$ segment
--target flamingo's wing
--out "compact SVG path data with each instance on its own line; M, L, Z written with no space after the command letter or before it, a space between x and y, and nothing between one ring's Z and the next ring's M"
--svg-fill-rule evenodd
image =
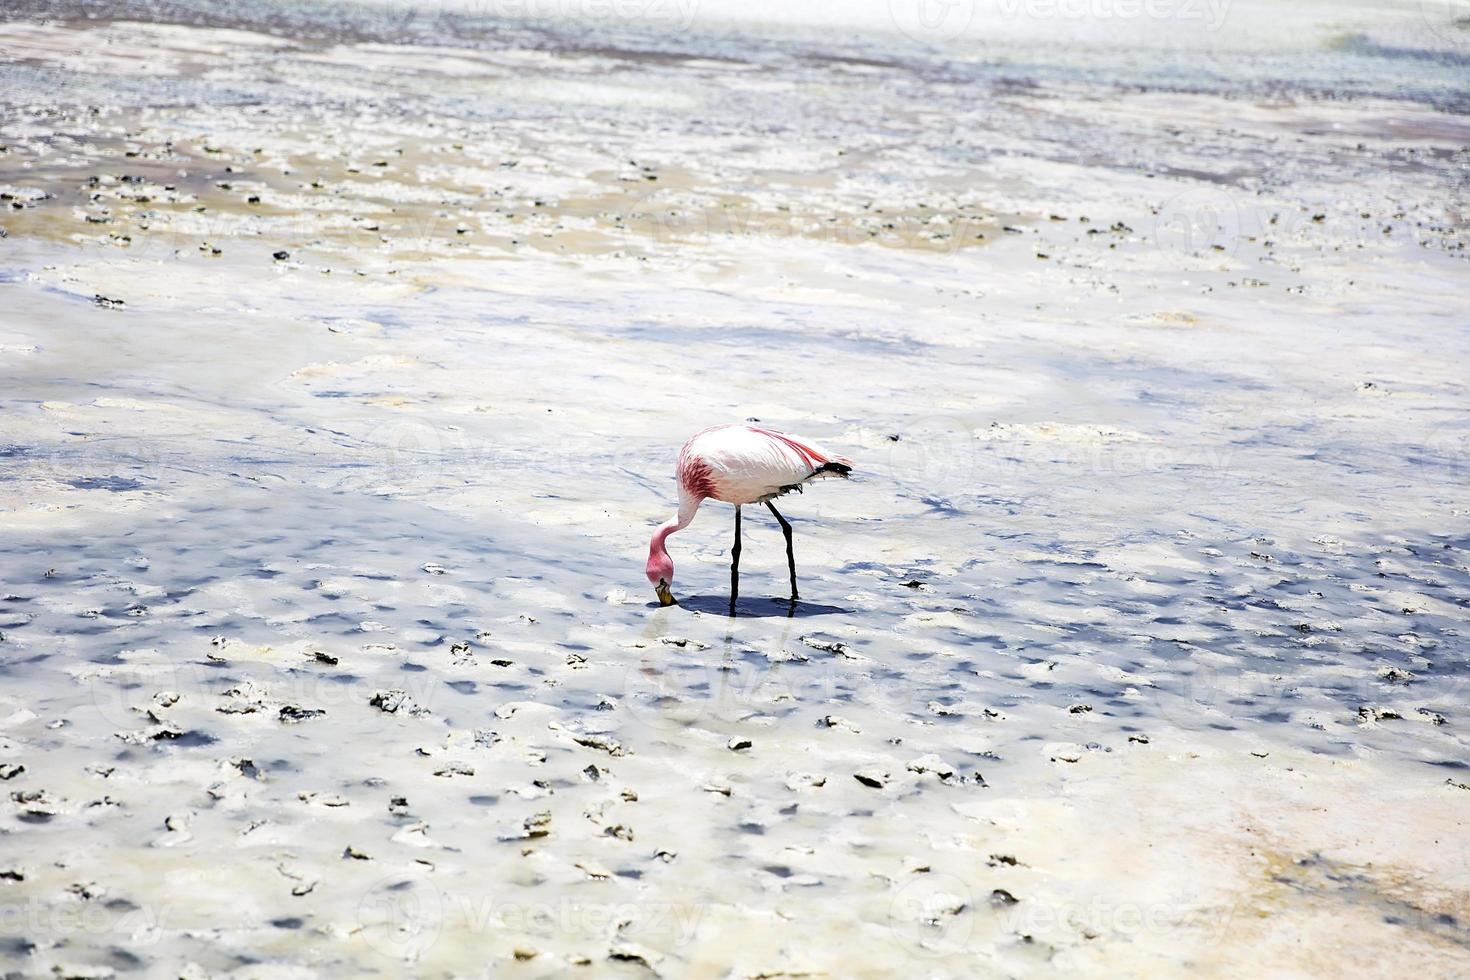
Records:
M790 490L811 479L822 476L845 476L852 467L849 462L797 438L771 430L745 425L730 425L707 430L693 438L681 454L680 473L681 482L695 482L709 496L732 503L748 503L760 501Z

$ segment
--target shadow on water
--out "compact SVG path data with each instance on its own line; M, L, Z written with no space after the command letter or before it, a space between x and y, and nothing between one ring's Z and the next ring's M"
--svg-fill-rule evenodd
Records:
M827 615L852 614L852 609L804 600L793 602L785 598L755 597L739 599L735 616L757 618L803 618ZM727 595L696 595L678 598L678 606L686 611L715 615L730 615L730 603ZM657 603L649 603L650 608L659 608Z

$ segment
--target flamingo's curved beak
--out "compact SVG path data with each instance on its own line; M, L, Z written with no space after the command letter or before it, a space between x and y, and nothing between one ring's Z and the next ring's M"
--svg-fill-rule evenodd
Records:
M667 582L661 581L654 587L661 606L665 607L677 603Z

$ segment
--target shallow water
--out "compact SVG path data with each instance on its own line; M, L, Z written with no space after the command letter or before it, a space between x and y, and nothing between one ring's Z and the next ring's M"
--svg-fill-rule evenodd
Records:
M1470 133L1456 36L1353 9L1284 53L1235 21L1237 47L1201 59L1127 42L1067 47L978 36L942 44L689 24L403 19L362 7L237 5L189 27L167 5L99 23L33 16L0 24L4 87L0 352L0 957L23 975L561 974L774 975L1238 973L1271 962L1282 975L1467 969L1465 679L1470 441L1464 207ZM726 611L729 510L713 504L671 542L681 607L658 609L641 575L648 535L673 510L672 455L705 424L753 416L857 459L857 477L789 498L804 601L789 607L779 530L747 520L739 617Z

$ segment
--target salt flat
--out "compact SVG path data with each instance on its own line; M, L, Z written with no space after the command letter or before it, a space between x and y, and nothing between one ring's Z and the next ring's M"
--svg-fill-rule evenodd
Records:
M1470 168L1464 33L1435 6L1287 5L1285 38L1268 4L1235 3L1215 28L1175 34L1152 20L1090 45L1071 21L981 22L954 37L914 36L912 22L732 24L713 16L495 20L491 8L122 5L106 20L76 8L17 6L0 31L0 865L0 963L19 976L635 975L696 976L1280 975L1455 975L1470 970L1470 762L1465 745L1470 447L1465 204ZM749 417L855 458L856 478L791 498L804 602L788 608L779 529L747 520L740 617L724 616L730 522L716 505L673 541L683 606L660 610L641 575L650 532L674 510L673 454L701 426Z

